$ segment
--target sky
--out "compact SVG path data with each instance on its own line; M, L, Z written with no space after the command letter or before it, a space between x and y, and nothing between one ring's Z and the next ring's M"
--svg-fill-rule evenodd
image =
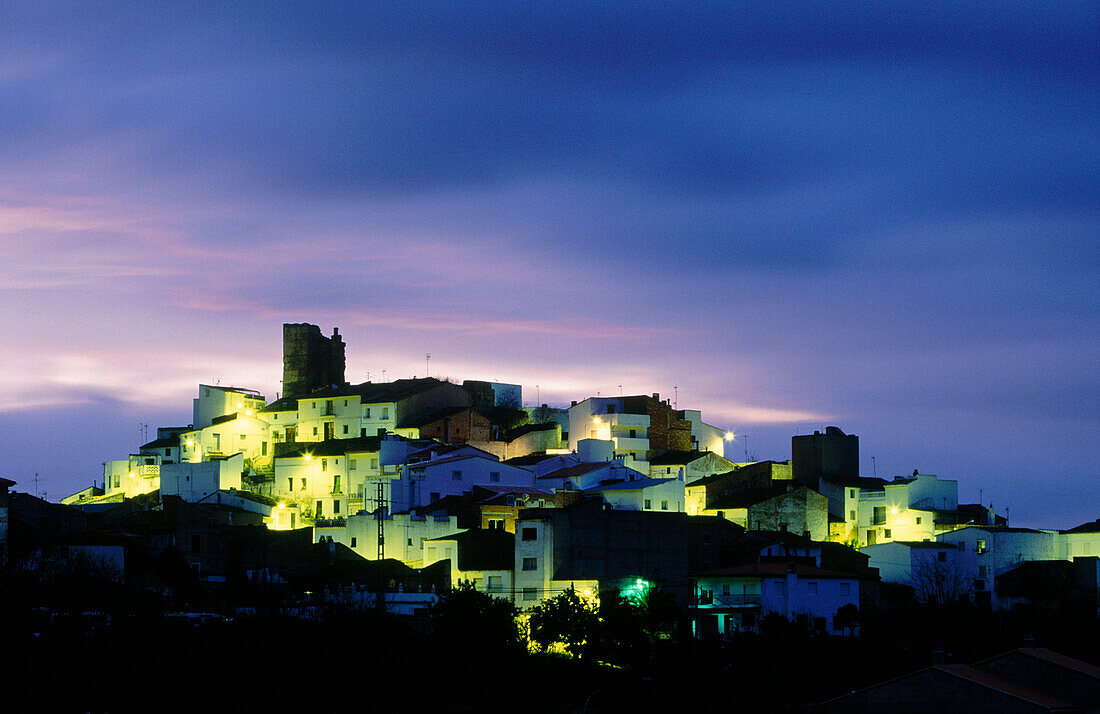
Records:
M253 387L273 400L281 377L281 323L310 322L345 336L350 382L425 375L522 383L525 404L565 405L588 396L658 392L738 435L727 455L787 460L791 436L833 425L860 436L862 475L889 478L916 470L958 480L961 501L991 503L1016 525L1064 529L1100 517L1100 7L1093 3L871 2L516 3L512 2L26 3L0 1L0 474L55 500L102 477L102 461L127 457L157 425L188 424L199 382Z

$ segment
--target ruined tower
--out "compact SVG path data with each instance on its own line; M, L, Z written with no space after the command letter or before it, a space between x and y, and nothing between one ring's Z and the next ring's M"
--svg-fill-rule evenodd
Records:
M283 396L294 396L307 394L320 387L334 385L343 385L345 381L345 346L336 327L331 337L322 336L319 326L306 323L283 325Z

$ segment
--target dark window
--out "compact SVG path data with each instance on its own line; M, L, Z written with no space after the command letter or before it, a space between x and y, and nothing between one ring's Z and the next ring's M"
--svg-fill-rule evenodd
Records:
M884 529L884 535L887 539L892 537L892 533L891 529Z
M191 552L198 552L201 548L201 540L199 535L196 534L191 536Z
M334 514L339 514L340 512L340 507L341 503L339 499L337 499L333 501L333 510Z
M355 548L357 545L357 538L355 537L351 537L350 542L350 547Z
M883 525L886 521L886 510L885 506L877 506L873 508L873 525Z
M458 481L462 480L462 473L460 470L456 470L452 472L452 480Z
M537 558L523 558L522 565L522 570L527 571L532 571L537 570Z
M521 531L521 540L526 541L532 541L537 540L537 528L531 527L524 527Z
M348 434L349 432L349 427L346 423L344 426L343 424L342 430L343 434Z
M500 481L500 473L498 472L491 472L490 475L490 482L491 482L495 483Z

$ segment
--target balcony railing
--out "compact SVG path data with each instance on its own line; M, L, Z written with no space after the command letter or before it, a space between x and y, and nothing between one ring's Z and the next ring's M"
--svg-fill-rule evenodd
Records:
M726 595L716 594L706 598L700 597L697 607L712 607L719 608L742 607L755 607L761 604L761 594L750 594Z

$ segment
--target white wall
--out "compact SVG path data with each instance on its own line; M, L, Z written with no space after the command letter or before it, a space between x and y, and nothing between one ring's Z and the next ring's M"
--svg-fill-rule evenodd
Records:
M186 502L198 502L218 490L241 489L241 478L244 455L237 454L224 460L189 463L165 464L161 466L160 492L162 496L178 496Z

